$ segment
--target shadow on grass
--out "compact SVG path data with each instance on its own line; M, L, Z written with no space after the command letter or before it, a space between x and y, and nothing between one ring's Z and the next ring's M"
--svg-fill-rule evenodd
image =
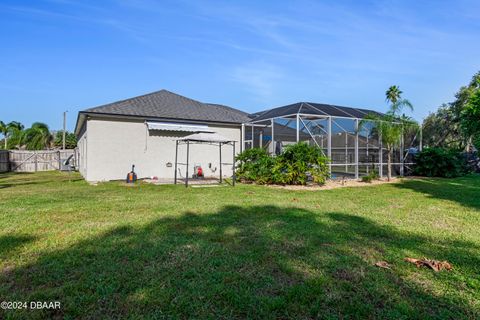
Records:
M452 179L440 178L424 178L416 180L405 180L400 183L392 184L396 187L403 189L408 189L428 195L434 198L442 199L456 202L464 206L480 209L480 175L476 174L473 174L465 177Z
M54 311L4 311L4 316L19 317L120 318L125 316L155 318L427 318L474 318L480 315L471 302L479 292L465 285L461 279L479 277L478 247L471 243L459 241L438 241L402 232L392 228L379 225L365 218L334 212L323 216L301 209L267 206L245 207L228 206L215 213L198 215L188 212L178 217L164 217L140 228L118 227L96 238L82 242L70 248L40 256L35 263L2 273L0 277L0 295L4 300L39 301L61 301L63 309ZM429 270L418 269L402 261L406 252L449 260L456 266L454 271L435 274ZM377 259L384 259L395 264L391 271L372 266ZM432 288L439 285L451 288L448 292L434 292Z
M36 238L31 236L17 235L6 235L4 236L0 236L0 257L3 257L10 253L16 248L20 246L35 240Z
M58 183L59 179L72 182L83 180L80 176L76 175L61 175L57 172L54 172L55 175L52 175L52 171L45 172L38 173L26 172L18 172L0 173L0 189L15 187L31 185L38 185L53 182Z

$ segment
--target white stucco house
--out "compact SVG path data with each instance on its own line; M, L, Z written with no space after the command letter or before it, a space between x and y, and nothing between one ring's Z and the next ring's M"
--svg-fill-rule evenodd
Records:
M233 154L252 147L261 147L273 154L279 154L285 146L301 141L320 148L330 160L329 166L332 177L359 177L375 167L381 175L385 168L385 149L372 123L359 127L360 121L369 114L382 114L373 110L310 102L299 102L251 114L223 105L200 102L165 90L148 94L92 108L79 112L75 130L78 140L78 169L87 181L123 180L134 164L138 178L156 177L160 179L173 181L175 174L181 179L187 176L187 149L183 143L178 149L178 167L175 171L176 148L177 142L191 135L212 136L229 141L230 145L214 144L189 145L188 177L192 176L195 167L201 166L205 177L223 177L231 177L233 173ZM406 158L400 150L405 150L403 140L394 155L393 166L402 175ZM220 170L220 149L222 154L222 165Z
M92 108L79 112L75 130L78 140L78 170L87 181L103 181L124 179L134 163L138 178L147 178L155 176L161 179L173 179L175 171L174 166L177 139L199 132L214 133L236 142L239 153L241 149L241 124L251 120L245 112L227 106L216 104L204 103L164 90ZM190 166L189 171L193 173L193 166L201 165L206 176L219 176L219 147L214 145L190 145ZM223 158L222 162L233 163L233 155L231 147L227 145L222 147ZM229 178L232 174L232 167L225 164L222 168L222 175ZM178 159L183 160L186 156L186 148L178 148ZM178 174L182 177L185 173L185 167L179 166Z

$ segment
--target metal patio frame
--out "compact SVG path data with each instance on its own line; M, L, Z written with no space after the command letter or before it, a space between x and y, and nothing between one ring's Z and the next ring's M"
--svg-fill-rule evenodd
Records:
M235 141L215 142L189 139L181 140L176 140L175 163L174 184L177 184L177 171L178 165L186 165L185 187L188 187L189 181L189 170L188 172L189 165L189 161L190 145L195 144L200 144L217 145L219 148L219 184L222 184L223 180L222 171L222 165L232 165L233 167L232 186L235 186L236 180L236 175L235 171L236 169L235 160L233 160L233 163L222 163L222 146L227 145L231 145L233 153L233 159L235 159ZM178 162L178 151L179 145L186 145L186 163Z
M329 166L329 172L332 177L332 167L339 167L344 166L348 175L348 167L355 167L354 175L357 180L360 176L359 169L360 166L365 166L368 175L369 166L378 167L378 172L381 177L384 177L383 168L387 163L382 159L386 150L382 145L380 135L378 138L378 146L370 145L373 147L369 149L369 142L368 138L370 133L366 134L366 147L359 147L360 133L365 128L360 128L360 122L364 119L357 117L339 116L303 113L299 112L255 120L242 124L241 130L242 142L242 150L248 149L248 145L255 147L255 128L270 128L272 148L274 155L276 150L275 129L279 124L274 122L278 119L282 119L295 122L296 140L297 143L301 141L300 134L309 135L311 140L322 150L326 149L326 157L330 159ZM345 151L345 163L335 163L332 159L332 150L341 148L332 146L332 128L334 124L338 127L342 129L347 140L343 148ZM318 127L325 132L328 147L320 146L305 122L313 120L325 120L327 124L327 128ZM406 162L409 152L405 148L404 133L398 144L398 148L403 151L398 154L400 157L400 162L391 162L392 166L400 166L400 176L404 176L405 168L414 164L411 162ZM378 162L360 162L359 155L359 150L364 150L368 156L370 150L378 152ZM347 130L334 121L337 119L345 119L354 121L354 131ZM410 143L410 147L417 140L420 152L422 149L422 133L420 127L419 140L416 134ZM354 159L353 163L348 162L348 152L354 149ZM354 146L348 146L348 135L354 137ZM251 139L246 139L247 135L247 127L251 127ZM260 135L259 147L263 147L263 136ZM305 130L301 130L301 125L303 125ZM293 126L288 128L292 130Z

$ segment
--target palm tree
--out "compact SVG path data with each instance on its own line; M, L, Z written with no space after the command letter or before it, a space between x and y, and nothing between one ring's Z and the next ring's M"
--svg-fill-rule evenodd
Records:
M404 114L400 115L399 114L405 106L406 107L413 111L413 105L407 100L401 98L402 90L401 92L398 86L391 86L386 92L386 100L391 103L389 109L385 115L369 114L360 122L360 128L369 122L373 122L375 125L375 130L381 138L383 145L387 151L387 178L389 182L391 179L391 174L392 170L391 165L391 160L394 147L400 140L405 130L410 130L413 128L418 128L418 124L412 119Z
M394 85L389 87L385 94L386 96L386 100L387 102L396 103L400 98L402 93L403 93L399 88L398 86Z
M74 133L73 133L66 131L65 140L66 148L69 149L74 149L77 145L77 139ZM59 147L63 146L63 131L62 130L58 131L57 130L54 140L54 146Z
M8 129L8 144L7 144L9 149L20 146L22 143L24 135L24 125L19 122L15 121L12 121L7 125Z
M27 150L39 150L47 148L50 146L53 138L50 132L48 125L38 122L34 122L31 127L26 130L24 137Z
M8 128L6 124L2 121L0 121L0 132L4 137L4 145L5 143L4 149L7 149L7 140Z
M8 125L9 128L16 130L22 130L24 129L24 125L17 121L11 121Z
M393 112L395 114L399 113L404 107L406 107L413 111L413 107L411 103L406 99L402 99L401 96L402 92L399 88L398 86L394 85L389 87L385 94L386 96L386 101L390 103L390 109L389 111Z
M18 131L23 131L24 127L20 122L14 121L9 122L11 123L6 124L2 121L0 121L0 131L4 136L4 149L8 149L8 140L11 136L15 135Z

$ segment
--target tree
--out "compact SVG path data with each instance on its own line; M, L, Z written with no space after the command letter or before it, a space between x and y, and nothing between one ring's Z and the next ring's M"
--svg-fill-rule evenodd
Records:
M450 103L442 105L436 112L431 114L424 120L423 127L423 134L425 145L432 147L436 147L460 149L464 149L469 145L473 143L477 148L480 148L480 117L478 92L480 91L480 72L477 72L467 86L462 86L455 95L455 100Z
M9 139L10 137L18 135L18 132L23 130L24 126L19 122L15 121L11 121L10 123L6 124L2 121L0 121L0 131L4 136L4 149L9 149L10 143L9 144Z
M431 113L424 119L422 127L423 135L423 142L425 146L430 147L448 148L457 149L463 149L469 141L463 133L461 126L453 109L450 104L442 104L435 113Z
M466 97L463 101L463 108L459 111L460 115L459 115L461 127L467 138L468 138L469 142L474 144L478 148L480 148L480 72L475 75L467 88L462 88L460 92L462 93L462 97Z
M369 122L373 122L375 126L375 129L380 137L383 145L387 151L387 178L389 182L391 179L391 174L392 170L391 161L393 150L395 146L400 140L405 131L414 129L418 127L415 121L404 114L400 115L398 114L406 107L413 111L413 105L407 100L401 98L402 90L401 92L398 86L391 86L386 92L386 99L390 104L389 109L384 115L370 114L365 117L360 123L360 128Z
M4 149L7 149L7 140L8 128L6 124L2 121L0 121L0 132L4 137Z
M388 87L390 88L386 91L386 101L389 102L395 103L401 98L401 94L403 93L399 88L398 86L394 85L392 86Z
M461 121L462 127L465 132L467 136L471 138L471 143L473 143L477 149L480 149L480 90L471 96L467 105L461 116Z
M74 133L73 133L66 131L65 138L65 147L68 149L74 149L77 145L77 139ZM62 147L63 145L63 130L59 131L57 131L55 136L54 145L57 147Z
M11 121L8 125L9 129L14 130L22 130L24 129L24 125L17 121Z
M39 150L48 148L51 145L53 138L50 132L48 125L38 122L34 122L32 126L25 131L24 138L24 142L27 150Z

